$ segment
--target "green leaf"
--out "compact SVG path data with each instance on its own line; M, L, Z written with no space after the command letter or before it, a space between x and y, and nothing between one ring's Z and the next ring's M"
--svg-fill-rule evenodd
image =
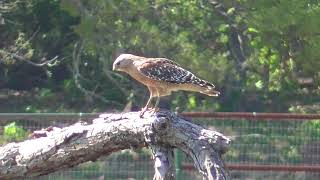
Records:
M227 14L233 14L235 10L235 8L233 6L231 9L230 7L227 11Z
M256 33L260 32L258 30L252 27L249 27L248 30L248 32L252 32Z
M191 109L195 109L197 107L196 98L194 95L190 95L188 98L188 107L191 111Z
M256 88L261 89L263 88L263 82L260 80L255 83Z
M224 44L228 43L229 39L230 38L226 35L225 34L221 34L219 38L219 42L220 42Z
M47 88L42 88L41 90L40 88L39 95L41 97L46 97L54 95L53 94L52 90Z
M27 135L27 131L26 131L22 128L17 126L15 122L13 122L9 124L4 127L4 135L6 139L13 140L17 140L19 141L25 139Z
M218 32L225 32L229 29L229 25L227 24L221 24L218 28Z

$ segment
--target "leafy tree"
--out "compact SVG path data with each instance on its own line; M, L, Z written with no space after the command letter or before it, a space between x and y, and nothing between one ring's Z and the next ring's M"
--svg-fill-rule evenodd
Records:
M145 88L132 81L127 75L111 72L112 61L121 53L130 53L151 57L166 57L176 61L205 79L214 82L222 93L220 98L214 99L197 94L178 92L162 105L169 107L179 106L184 109L205 111L213 109L219 111L284 111L295 108L295 104L304 105L313 104L319 100L319 90L317 86L319 79L318 69L319 27L319 2L310 0L280 1L271 0L255 1L250 0L228 1L224 0L216 1L169 1L165 0L141 1L116 1L92 0L86 1L56 0L4 1L2 7L11 7L1 11L1 16L4 20L1 36L4 40L1 45L0 53L1 61L4 66L0 68L1 78L0 87L18 90L27 90L30 94L36 94L37 103L33 102L32 106L40 111L75 111L84 110L95 111L121 109L126 105L141 106L147 97ZM50 98L60 103L46 104L42 103ZM18 107L17 112L31 105L25 102L22 109ZM44 58L46 63L40 67L36 65L42 64ZM61 100L61 95L68 97ZM49 88L51 93L45 93Z

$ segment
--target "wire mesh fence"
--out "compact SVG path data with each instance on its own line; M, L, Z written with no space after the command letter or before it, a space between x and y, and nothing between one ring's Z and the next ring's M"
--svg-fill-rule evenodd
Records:
M318 127L320 121L314 120L279 120L271 119L267 120L263 119L250 120L246 119L220 119L216 120L210 119L199 119L194 122L205 126L214 128L227 135L232 137L233 140L230 148L224 157L228 168L230 169L233 179L320 179L319 173L320 167L320 130ZM185 166L190 168L190 163Z
M186 113L193 122L211 129L215 129L226 135L231 137L233 140L228 152L224 155L224 159L233 179L307 179L320 179L320 121L315 119L319 116L306 116L294 118L290 116L251 117L247 116L218 116L213 117L209 116L202 117ZM117 179L121 180L127 179L136 180L152 179L154 171L150 151L145 148L138 150L124 150L102 158L94 162L85 163L73 168L72 168L34 179L45 180L52 179L56 180L75 179ZM80 117L71 116L67 114L63 115L51 114L38 117L39 114L21 116L12 114L0 115L0 139L2 144L14 141L22 140L32 131L51 126L65 127L78 121ZM201 177L193 167L191 159L182 152L176 150L176 159L177 179L201 179ZM81 120L92 119L98 115L95 114L86 114L81 116Z

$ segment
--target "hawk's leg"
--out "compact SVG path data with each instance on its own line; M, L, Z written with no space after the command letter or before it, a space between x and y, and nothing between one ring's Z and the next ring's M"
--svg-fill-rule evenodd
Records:
M157 95L153 96L157 98L153 109L151 109L155 112L157 112L161 109L159 108L158 107L159 103L161 95L162 96L167 96L171 94L171 91L169 89L157 88L156 87L154 94L155 94Z
M153 96L154 92L153 94L154 88L148 87L150 95L149 99L148 99L147 103L144 108L143 107L140 113L140 117L143 117L144 113L148 110L148 108L151 103Z
M158 104L159 106L160 96L159 91L160 90L156 89L157 97L156 102L153 109L155 110L153 111L159 111Z

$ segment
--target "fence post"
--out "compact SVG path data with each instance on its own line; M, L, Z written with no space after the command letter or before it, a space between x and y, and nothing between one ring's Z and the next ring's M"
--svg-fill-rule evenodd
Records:
M181 175L182 159L182 155L180 150L176 148L175 147L174 153L175 157L175 161L176 175L176 180L180 180L182 179Z

